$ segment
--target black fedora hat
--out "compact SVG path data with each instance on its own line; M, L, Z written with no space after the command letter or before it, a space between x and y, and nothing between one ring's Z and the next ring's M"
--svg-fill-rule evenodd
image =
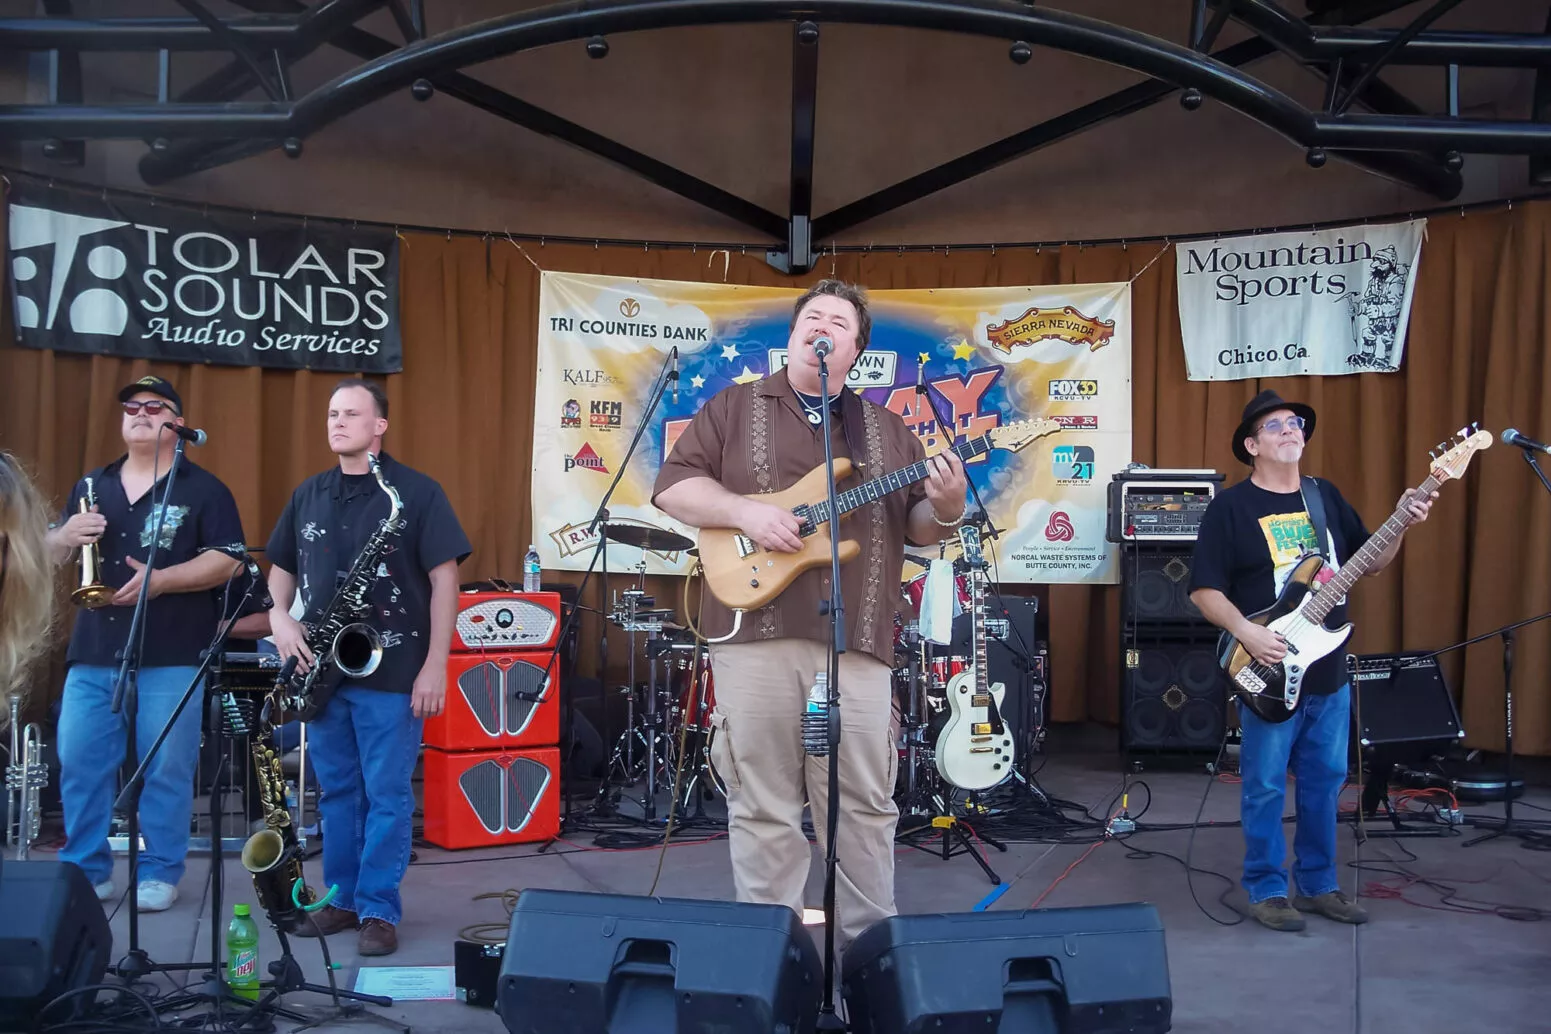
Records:
M1265 389L1247 404L1232 441L1232 449L1235 456L1246 465L1253 465L1252 458L1244 446L1244 440L1253 435L1256 422L1265 414L1280 409L1291 410L1305 421L1303 430L1305 441L1310 439L1314 431L1316 419L1315 411L1307 404L1285 401L1274 389Z

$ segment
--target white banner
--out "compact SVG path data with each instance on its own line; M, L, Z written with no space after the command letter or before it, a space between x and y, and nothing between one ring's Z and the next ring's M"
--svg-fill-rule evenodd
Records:
M1178 306L1189 380L1201 381L1399 371L1425 226L1425 219L1407 222L1185 242L1176 245Z

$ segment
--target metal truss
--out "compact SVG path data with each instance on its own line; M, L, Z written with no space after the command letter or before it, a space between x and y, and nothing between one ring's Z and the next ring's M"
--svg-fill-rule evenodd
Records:
M619 0L603 5L581 0L523 11L427 37L422 0L235 0L253 14L220 19L199 0L173 0L190 16L88 20L71 17L70 0L44 0L44 17L0 19L0 48L50 54L48 104L0 106L0 140L45 140L45 152L57 160L80 162L86 140L122 138L147 141L140 174L152 185L278 147L297 158L307 136L395 91L407 88L420 101L441 93L604 158L779 242L767 255L773 266L797 274L811 269L817 246L870 219L1117 118L1129 116L1174 95L1191 111L1208 97L1278 131L1319 167L1333 156L1449 201L1460 194L1464 153L1528 155L1535 177L1551 177L1551 25L1541 34L1433 31L1432 23L1463 0L1326 0L1302 20L1272 0L1193 0L1188 39L1174 42L1088 17L1005 0ZM782 22L792 25L793 63L789 212L782 216L462 73L460 69L541 46L580 40L594 59L607 57L609 35L673 27ZM817 78L823 24L908 26L1005 40L1011 62L1027 64L1041 47L1068 52L1141 72L1148 80L1032 126L822 215L812 213ZM92 105L81 94L80 60L85 51L158 51L157 104ZM1459 69L1504 66L1536 69L1536 91L1531 120L1466 119L1459 115ZM1324 105L1313 111L1244 71L1244 67L1279 51L1325 81ZM1446 111L1429 113L1378 77L1385 67L1398 64L1436 67L1445 80ZM292 96L288 68L324 44L349 53L362 64L303 96ZM172 55L181 51L228 52L232 62L173 98L169 90ZM392 42L357 27L360 18L386 6L404 40ZM1241 43L1210 49L1229 18L1257 34ZM1373 19L1415 5L1418 13L1401 29L1364 28ZM264 100L239 100L257 86Z

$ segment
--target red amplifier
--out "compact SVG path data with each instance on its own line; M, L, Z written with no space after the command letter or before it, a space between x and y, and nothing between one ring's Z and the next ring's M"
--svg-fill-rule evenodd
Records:
M480 590L460 592L457 599L458 610L451 647L452 651L473 651L493 649L514 650L532 650L553 647L557 639L561 622L562 607L560 593L550 592L527 593Z
M548 841L559 834L559 748L550 747L523 751L494 750L452 753L430 748L423 753L423 794L424 836L427 841L447 849L465 849L503 844Z
M448 656L446 702L441 714L424 721L423 741L426 746L449 750L474 750L553 745L559 742L559 700L558 655L553 651L457 653Z

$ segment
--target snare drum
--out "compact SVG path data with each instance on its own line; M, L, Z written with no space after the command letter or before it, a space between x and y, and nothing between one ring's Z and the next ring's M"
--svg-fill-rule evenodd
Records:
M928 673L929 685L935 689L945 690L951 679L972 666L972 658L960 656L938 656L930 659Z
M924 571L906 582L902 587L902 596L909 601L916 614L919 616L927 575ZM957 599L961 609L967 611L971 605L971 593L968 576L955 572L954 579Z

